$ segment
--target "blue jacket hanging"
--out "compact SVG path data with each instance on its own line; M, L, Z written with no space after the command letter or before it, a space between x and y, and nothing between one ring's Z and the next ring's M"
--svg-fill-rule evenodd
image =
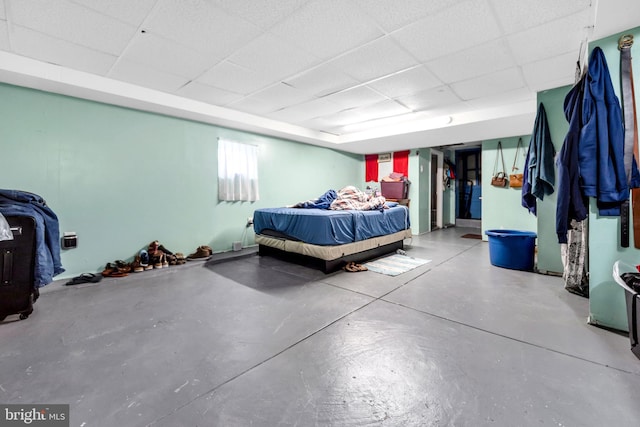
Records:
M614 91L604 53L599 47L595 47L590 57L584 95L583 110L583 124L579 145L579 164L583 195L596 198L600 216L620 216L620 205L630 196L624 166L624 128L620 103ZM631 187L637 187L640 182L637 166L632 167Z
M588 215L588 202L581 192L578 153L582 124L582 108L586 78L584 75L565 97L564 106L565 117L569 123L569 128L557 159L558 179L556 214L556 230L559 243L567 243L567 234L570 220L583 221Z
M538 109L525 163L523 178L523 186L521 191L522 197L522 206L526 208L533 214L537 214L537 199L543 200L544 196L554 193L555 177L554 161L555 151L551 138L544 104L540 103Z

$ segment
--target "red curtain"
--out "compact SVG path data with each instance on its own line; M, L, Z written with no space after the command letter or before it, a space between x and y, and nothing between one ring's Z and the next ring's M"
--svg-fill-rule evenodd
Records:
M366 182L374 181L377 182L378 180L378 154L365 154L366 176Z
M393 172L401 173L408 178L408 158L410 151L406 150L407 151L399 151L393 153Z

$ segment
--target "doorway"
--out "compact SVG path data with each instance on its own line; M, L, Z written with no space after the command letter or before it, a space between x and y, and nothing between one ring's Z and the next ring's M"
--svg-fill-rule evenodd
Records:
M481 228L481 203L482 197L481 174L481 148L470 148L456 151L456 175L457 179L456 192L456 225Z
M430 180L431 184L430 193L430 230L432 231L438 229L443 228L443 194L444 184L443 180L444 166L444 156L443 152L433 149L431 151Z

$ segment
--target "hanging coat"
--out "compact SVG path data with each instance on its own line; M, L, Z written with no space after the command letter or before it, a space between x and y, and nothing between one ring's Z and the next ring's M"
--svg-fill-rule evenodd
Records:
M629 198L629 192L624 165L624 127L620 104L613 88L605 56L600 47L595 47L590 56L583 107L583 125L579 146L579 163L583 195L596 198L600 216L620 216L620 205ZM639 179L637 167L633 167L631 187L636 187Z
M522 206L526 208L533 214L537 214L537 199L543 200L544 196L554 193L555 177L554 161L555 151L551 138L544 104L540 103L535 121L524 168L522 193Z
M569 123L569 128L557 159L558 179L556 214L556 230L559 244L567 243L567 234L571 220L582 221L588 216L588 202L581 192L579 168L578 149L582 127L582 108L586 78L585 74L565 97L564 104L565 117Z

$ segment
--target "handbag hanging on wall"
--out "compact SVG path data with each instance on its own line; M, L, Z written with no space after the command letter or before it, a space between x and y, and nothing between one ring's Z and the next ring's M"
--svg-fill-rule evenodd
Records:
M494 170L493 175L491 179L491 185L498 187L507 187L508 183L505 170L506 170L505 166L504 161L501 142L499 140L497 148L496 160L494 166ZM498 164L500 160L502 164L502 169L500 172L498 169Z
M522 138L519 138L514 159L514 162L512 167L512 174L509 175L509 184L510 188L521 188L523 185L523 173L513 173L520 169L516 165L521 149L524 151L523 147Z

